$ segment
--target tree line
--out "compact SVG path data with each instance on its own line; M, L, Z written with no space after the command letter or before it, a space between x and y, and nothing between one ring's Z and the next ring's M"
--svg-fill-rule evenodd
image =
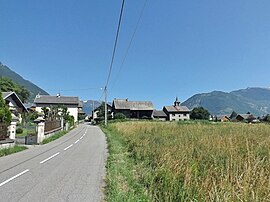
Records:
M23 86L20 85L15 83L12 79L5 77L0 77L0 91L3 92L15 92L23 103L27 102L29 98L30 94L30 91Z

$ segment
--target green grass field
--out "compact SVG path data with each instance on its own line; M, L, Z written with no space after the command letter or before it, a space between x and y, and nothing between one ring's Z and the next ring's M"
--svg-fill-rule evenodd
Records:
M104 130L107 134L110 154L107 164L107 201L165 201L269 201L270 197L270 125L260 124L255 125L236 123L217 124L203 123L189 123L133 122L125 122L121 123L114 123Z

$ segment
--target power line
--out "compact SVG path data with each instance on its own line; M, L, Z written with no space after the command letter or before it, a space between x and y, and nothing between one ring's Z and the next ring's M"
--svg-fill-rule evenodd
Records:
M110 65L109 72L105 86L104 91L106 90L110 79L111 74L114 61L115 54L118 40L120 29L122 18L123 12L125 1L126 0L122 0L122 4L120 14L117 30L114 46L113 51L112 57Z
M117 75L115 81L112 86L111 89L114 87L117 81L117 77L121 76L120 75L120 73L123 68L123 67L128 55L128 53L130 49L136 33L138 29L140 23L144 13L148 0L145 0L144 4L141 11L137 22L133 33L127 49L126 50L124 57L121 64Z
M110 66L109 71L108 77L105 85L103 93L104 93L105 97L105 126L107 126L108 117L107 116L107 88L110 78L112 70L115 54L118 40L120 29L122 18L124 8L125 0L122 0L122 4L120 14L117 30L114 46L113 51L111 62Z

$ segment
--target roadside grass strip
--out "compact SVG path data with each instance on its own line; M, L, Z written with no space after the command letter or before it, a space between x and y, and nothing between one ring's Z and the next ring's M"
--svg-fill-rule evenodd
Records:
M0 149L0 157L8 155L22 151L28 149L27 147L23 146L14 145L16 146L8 148L2 149Z
M0 187L15 179L28 172L29 172L29 169L27 169L18 174L8 179L1 183L0 182Z
M40 162L40 164L42 164L46 162L47 161L48 161L53 158L60 154L60 152L58 152L53 155Z
M46 144L59 138L63 136L69 132L70 131L61 131L48 138L43 140L42 143L42 144Z
M103 132L107 135L109 154L107 161L106 168L107 172L106 175L106 201L135 201L146 202L151 201L146 191L143 186L139 183L137 178L138 174L136 170L136 164L132 158L130 158L130 154L127 147L122 138L118 135L116 131L109 127L107 128L102 128Z

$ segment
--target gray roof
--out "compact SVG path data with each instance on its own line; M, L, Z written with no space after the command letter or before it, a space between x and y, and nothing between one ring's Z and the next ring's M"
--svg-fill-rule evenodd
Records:
M154 110L153 115L155 117L167 117L166 113L164 111L160 110Z
M18 96L15 92L2 92L2 95L3 99L6 99L11 96L16 103L19 107L23 108L23 110L28 111L27 109L22 102Z
M251 114L238 114L236 118L240 116L244 119L246 120L249 119L254 119L255 117Z
M224 117L230 120L229 116L230 117L229 115L216 115L217 120L220 120L224 118Z
M116 99L114 100L113 101L113 105L115 109L119 109L136 110L154 110L154 107L151 101L129 101L125 99Z
M58 96L42 95L37 95L34 101L35 104L70 104L79 105L79 98L77 97Z
M5 99L10 96L10 95L14 93L15 92L2 92L2 96L4 100Z
M185 112L190 112L190 110L185 106L164 106L165 109L170 113Z

